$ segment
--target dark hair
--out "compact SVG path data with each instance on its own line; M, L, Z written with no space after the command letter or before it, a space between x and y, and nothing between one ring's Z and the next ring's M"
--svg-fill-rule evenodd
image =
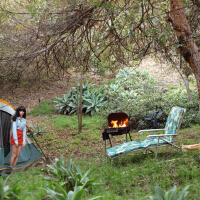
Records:
M15 114L12 118L13 121L16 121L16 118L20 116L19 112L22 111L24 112L24 115L22 117L26 119L26 108L23 106L19 106L16 110Z

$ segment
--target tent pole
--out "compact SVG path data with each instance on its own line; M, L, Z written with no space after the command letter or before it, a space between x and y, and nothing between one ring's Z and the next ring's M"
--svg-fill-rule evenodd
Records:
M32 136L37 145L41 151L47 161L47 158L43 151L42 150L39 144L34 136Z
M42 150L39 144L36 139L33 135L34 134L29 135L32 137L33 137L33 138L40 150L44 156L47 161L47 158L43 151ZM31 134L31 131L27 125L26 126L28 130L28 132L30 132Z

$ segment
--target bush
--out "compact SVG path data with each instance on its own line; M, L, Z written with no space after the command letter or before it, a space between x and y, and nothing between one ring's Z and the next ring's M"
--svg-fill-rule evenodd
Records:
M177 106L181 107L186 108L187 111L182 123L182 127L188 127L194 124L199 123L200 119L199 114L199 106L197 93L192 92L193 99L192 103L188 101L187 94L185 90L178 90L168 91L164 93L156 86L155 80L146 73L142 71L137 70L129 74L120 72L121 74L117 80L109 86L102 86L99 90L102 96L106 97L107 103L103 107L101 114L102 114L105 119L109 114L113 112L125 112L129 116L132 128L139 129L152 128L153 122L145 121L144 122L143 118L148 116L155 111L157 106L164 111L164 115L160 115L158 119L160 123L158 128L163 128L165 124L168 114L173 106Z
M104 99L104 97L101 97L98 91L94 88L92 88L93 84L92 84L87 83L82 85L82 103L83 113L87 114L92 115L100 110L100 109L106 102ZM79 96L80 95L76 88L74 87L72 87L67 94L63 94L63 98L57 97L54 103L56 103L56 110L59 114L63 114L67 115L68 114L76 114L77 112L77 91Z
M55 102L54 100L53 102L57 104L55 105L56 109L56 112L60 114L71 114L76 113L77 109L77 92L76 88L73 87L72 89L71 87L67 94L63 94L63 98L57 97L56 98Z
M54 180L62 186L67 192L73 190L74 187L77 186L83 186L86 188L90 187L94 185L95 185L94 180L91 180L88 178L89 170L84 174L83 175L79 167L77 166L76 165L71 156L70 156L68 160L66 162L61 156L59 159L56 163L54 163L51 165L46 165L51 169L50 172L51 177L46 177L46 179Z
M186 200L186 196L187 196L189 192L186 190L190 187L188 186L186 186L178 195L177 192L177 187L175 186L167 192L165 192L157 185L155 188L155 190L157 198L156 198L152 196L148 197L151 199L149 200Z
M159 115L158 119L159 123L159 128L164 128L168 114L173 106L177 106L181 107L186 108L186 114L184 118L182 123L182 127L189 127L193 124L196 124L200 122L199 108L199 104L198 97L196 92L192 92L193 101L189 103L186 91L184 90L175 89L163 92L156 84L156 82L147 72L138 70L132 71L128 68L119 71L119 74L117 74L115 79L108 85L104 85L98 88L94 88L89 83L83 84L83 97L82 95L83 103L83 113L87 114L92 115L100 111L100 113L105 119L110 113L121 112L125 112L129 116L130 120L131 127L135 129L139 129L152 128L153 124L153 121L144 121L144 118L147 117L156 110L156 107L159 107L159 109L164 111L165 114ZM62 114L72 114L77 112L77 92L76 88L71 88L69 92L62 97L64 98L57 98L56 105L57 111Z
M50 187L48 188L44 188L48 194L45 198L57 200L61 199L66 200L79 200L83 199L84 196L86 191L88 191L91 186L96 185L93 180L92 180L88 178L89 170L84 174L83 175L80 169L77 165L76 165L71 156L70 156L68 160L66 162L63 158L63 156L62 155L56 163L52 163L52 165L46 165L51 169L50 172L51 177L46 177L46 179L50 180L54 180L54 188ZM100 198L102 196L97 196L91 199L91 200Z

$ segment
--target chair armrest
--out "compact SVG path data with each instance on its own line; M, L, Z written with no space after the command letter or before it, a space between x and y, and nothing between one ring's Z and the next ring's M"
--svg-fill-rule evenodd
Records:
M148 129L150 130L147 129L145 130L140 130L138 133L138 134L142 134L144 132L153 132L160 131L164 131L166 129Z
M149 135L148 134L147 139L153 137L158 137L171 136L177 136L179 134L157 134L155 135Z

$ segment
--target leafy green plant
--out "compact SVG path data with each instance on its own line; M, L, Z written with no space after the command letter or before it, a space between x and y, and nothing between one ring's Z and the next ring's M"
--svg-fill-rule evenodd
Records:
M42 127L44 128L39 127L38 124L36 126L32 125L31 126L33 130L34 131L30 130L30 134L31 136L42 135L48 132L43 131L48 127Z
M128 67L127 67L123 69L120 69L119 73L116 75L116 78L121 79L127 79L130 75L132 72L132 70Z
M80 92L76 90L78 89L74 87L71 87L67 94L63 94L63 98L58 97L57 96L55 101L54 99L54 103L56 103L55 108L56 106L56 112L58 112L60 114L66 114L64 115L71 114L75 114L77 111L77 91L78 93ZM88 96L90 90L93 85L94 84L90 84L87 82L84 84L82 84L82 96ZM79 89L80 88L80 84L78 84Z
M161 188L157 185L156 184L155 190L157 198L156 198L152 196L148 197L152 200L186 200L186 198L189 192L187 191L189 187L189 185L184 188L178 195L177 192L177 188L175 185L173 188L166 192L164 192L162 188Z
M62 186L57 183L55 183L55 190L48 188L45 189L48 194L48 196L47 197L54 200L82 200L85 194L84 184L83 186L77 186L76 184L73 191L69 191L68 193L64 190ZM100 198L102 196L98 196L90 199L88 200L92 200Z
M143 78L144 79L149 79L147 78L153 79L153 77L150 77L148 72L143 70L144 71L137 69L136 70L135 69L133 73L138 76Z
M57 99L52 102L56 103L55 108L56 106L56 111L61 114L66 114L64 115L71 113L75 113L77 108L77 92L76 88L73 87L72 89L71 87L67 94L63 94L63 98L57 97L55 98Z
M75 114L77 111L77 96L73 95L71 98L71 100L69 104L68 103L68 107L67 110L69 114Z
M68 193L64 190L62 186L57 183L55 183L55 190L53 190L49 188L45 189L48 194L48 196L46 196L50 199L57 200L81 200L83 198L85 190L84 191L83 186L77 186L79 187L75 186L74 189L74 191L69 191Z
M4 182L3 177L0 177L0 200L10 199L15 200L19 199L19 196L18 196L20 193L22 189L16 184L17 185L15 185L11 188L10 189L9 185L6 185L7 181L9 177L9 175Z
M69 96L68 92L67 94L64 94L63 97L64 98L56 97L56 100L53 102L57 104L55 106L56 108L56 112L58 112L60 114L67 114L67 112L69 112L68 104L70 103Z
M99 109L105 101L104 102L104 98L100 95L98 90L94 89L92 89L93 84L92 84L87 83L82 85L83 89L82 93L82 97L83 113L93 115L94 113L99 111ZM57 97L54 103L56 103L56 111L61 114L75 114L77 111L77 92L79 93L76 88L73 87L72 89L71 87L68 93L63 95L63 98ZM78 86L80 87L80 83Z
M66 162L64 160L62 155L56 163L52 163L52 165L46 165L51 169L50 173L51 177L46 177L46 179L52 179L56 181L63 187L68 191L72 190L75 186L75 185L79 186L83 186L87 188L90 187L95 184L94 181L95 180L91 180L87 177L90 171L89 169L85 174L83 174L78 166L76 166L71 156L70 156Z
M44 188L44 189L47 193L49 195L45 196L45 198L57 200L64 199L62 200L67 200L68 198L67 192L64 190L62 186L57 183L55 183L55 189L48 188Z
M110 84L109 90L110 89L111 91L115 91L119 90L120 86L117 84Z
M91 90L94 85L95 84L89 83L87 80L87 82L82 84L82 93L84 94L86 92ZM78 84L79 90L80 88L80 84Z
M104 99L104 97L101 97L100 94L92 93L90 97L91 98L85 97L83 97L83 109L86 109L85 113L88 114L86 113L90 113L92 115L97 112L99 112L100 108L107 102Z

